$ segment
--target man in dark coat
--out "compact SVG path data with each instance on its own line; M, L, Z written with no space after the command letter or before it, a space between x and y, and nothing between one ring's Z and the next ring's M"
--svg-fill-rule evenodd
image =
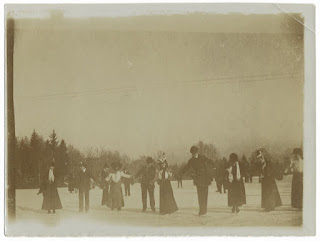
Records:
M273 163L270 159L265 157L266 153L264 153L260 150L258 150L257 153L257 157L261 162L262 166L261 181L262 196L261 197L261 207L265 209L268 212L274 210L275 207L278 207L282 205L282 202L280 196L275 179L276 172L276 168L275 163Z
M193 178L194 185L197 187L198 200L199 204L199 216L205 215L207 211L208 188L208 186L212 184L211 183L213 180L213 169L214 171L213 161L204 156L198 154L199 149L195 146L192 146L190 150L192 157L188 162L183 168L180 173L181 177L189 168L193 168L195 174Z
M83 212L83 199L85 199L85 212L88 212L89 208L89 200L90 182L92 178L95 182L99 183L99 182L92 174L87 168L87 166L85 163L81 163L80 166L80 170L77 176L77 184L79 191L79 212Z
M155 205L154 190L155 186L154 183L156 171L156 169L152 166L153 160L151 157L148 157L146 161L146 165L145 165L136 173L135 178L141 176L141 188L142 194L143 212L146 211L147 207L147 193L149 193L150 203L151 208L154 212L155 210Z
M102 186L103 185L102 189L103 188L102 198L101 205L107 205L107 204L109 197L109 182L108 182L105 180L108 176L110 172L109 169L109 165L107 164L105 164L103 170L102 169L100 176Z

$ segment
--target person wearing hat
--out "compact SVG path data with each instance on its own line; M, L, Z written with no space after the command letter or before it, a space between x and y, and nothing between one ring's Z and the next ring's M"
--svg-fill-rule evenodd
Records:
M290 158L291 163L290 166L293 170L292 184L291 195L291 205L293 208L297 208L301 210L303 206L303 153L301 148L294 148Z
M281 206L282 202L280 196L275 179L276 173L277 172L275 162L274 164L271 160L271 156L267 153L265 149L262 149L257 151L257 158L261 163L261 193L262 191L261 200L261 207L263 208L268 212L274 210L276 206L277 207Z
M113 172L109 174L109 175L106 179L106 181L110 182L110 203L107 204L112 210L117 209L119 212L124 205L124 202L122 190L121 179L124 178L131 178L131 175L126 174L120 170L122 166L120 162L113 162L111 165Z
M48 170L43 181L39 191L38 194L43 194L43 197L42 210L47 210L50 215L51 211L55 214L55 210L60 209L62 209L62 207L56 184L56 179L57 181L54 162L51 162Z
M80 163L80 170L77 176L77 184L79 191L79 212L83 212L84 211L83 204L84 198L85 200L85 212L88 212L89 210L89 193L91 185L91 180L92 178L95 182L99 183L99 180L94 176L93 175L90 170L87 169L87 165L84 163Z
M141 176L141 183L142 201L143 207L142 211L145 212L147 208L147 194L149 193L150 202L150 206L153 212L154 210L155 212L155 205L154 190L155 186L154 184L156 173L156 169L152 166L153 160L150 156L146 160L146 165L142 166L142 168L136 173L135 178L137 178Z
M107 203L109 200L109 181L108 183L105 179L109 176L110 172L109 170L109 166L106 162L106 164L104 164L103 169L100 174L100 179L103 186L102 187L103 190L102 195L102 199L101 204L102 206L107 205Z
M164 162L158 162L160 167L160 169L158 173L159 195L159 210L160 214L164 215L166 214L170 214L178 210L178 209L173 193L172 187L169 178L172 177L172 172L171 174L168 170L168 163L163 161Z
M192 154L191 160L190 158L188 162L182 169L179 175L182 176L187 170L191 168L194 170L195 174L193 178L194 185L196 186L197 190L199 206L199 216L205 215L207 211L208 189L209 184L210 186L213 179L213 161L202 155L199 155L199 148L195 146L192 146L190 150L191 156Z
M244 171L243 165L239 162L238 157L238 155L234 153L233 152L230 156L229 166L227 170L228 170L229 176L229 183L230 183L228 191L228 206L233 208L232 209L232 213L236 213L240 212L239 207L246 203L246 199L245 188L243 180L243 169Z

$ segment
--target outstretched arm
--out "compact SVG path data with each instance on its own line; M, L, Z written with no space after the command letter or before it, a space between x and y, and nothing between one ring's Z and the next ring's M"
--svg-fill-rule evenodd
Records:
M135 178L136 178L140 176L142 172L142 168L136 173Z
M182 168L179 174L180 178L192 165L192 159L190 159L186 165Z
M121 172L121 177L127 178L131 178L132 176L133 175L126 174L123 172Z
M101 185L101 181L92 174L92 172L89 173L91 174L89 174L91 179L93 179L95 183L99 184L100 185Z

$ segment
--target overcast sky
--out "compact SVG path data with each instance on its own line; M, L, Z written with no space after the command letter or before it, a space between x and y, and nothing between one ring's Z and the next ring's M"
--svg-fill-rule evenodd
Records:
M294 19L282 16L262 16L191 14L187 15L150 16L72 20L63 18L18 20L16 24L14 58L14 81L16 136L30 136L34 128L45 138L55 129L59 138L64 138L66 142L80 148L91 146L104 146L127 154L134 158L143 154L151 154L163 149L177 161L187 157L190 146L200 140L212 143L225 155L232 151L242 154L264 144L294 146L301 146L303 138L303 73L304 69L303 42L303 31Z

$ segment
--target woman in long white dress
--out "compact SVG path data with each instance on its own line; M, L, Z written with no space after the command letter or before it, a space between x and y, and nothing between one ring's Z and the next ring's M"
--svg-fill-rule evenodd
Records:
M120 211L123 206L124 208L124 202L121 183L121 178L131 178L131 175L126 174L120 170L122 166L119 162L115 162L111 164L112 169L113 167L114 172L109 174L106 178L105 180L109 182L110 182L110 196L109 194L110 199L108 203L107 204L112 210L116 209Z

